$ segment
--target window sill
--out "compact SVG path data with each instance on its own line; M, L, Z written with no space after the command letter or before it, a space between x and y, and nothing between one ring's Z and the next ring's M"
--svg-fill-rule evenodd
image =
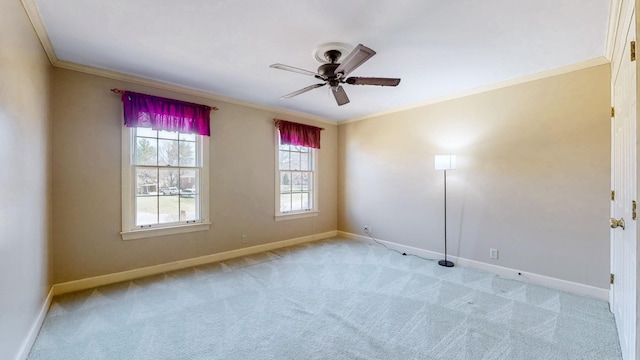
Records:
M305 212L289 213L285 214L281 214L275 215L275 221L282 221L298 219L311 217L318 216L318 211L307 211Z
M153 237L186 233L209 230L210 221L201 223L178 225L168 227L139 229L121 232L122 240L132 240Z

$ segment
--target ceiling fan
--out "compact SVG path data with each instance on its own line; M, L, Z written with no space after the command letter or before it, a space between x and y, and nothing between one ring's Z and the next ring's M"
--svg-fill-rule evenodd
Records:
M281 97L281 99L288 99L316 88L329 85L338 105L340 106L349 103L350 101L341 84L364 85L393 86L397 86L401 80L400 78L358 77L347 77L351 72L375 55L375 51L361 44L359 44L341 63L337 63L342 54L340 50L329 50L324 53L324 57L329 62L323 64L318 67L317 73L310 71L278 63L269 66L272 68L289 71L311 76L323 81L323 83L314 84Z

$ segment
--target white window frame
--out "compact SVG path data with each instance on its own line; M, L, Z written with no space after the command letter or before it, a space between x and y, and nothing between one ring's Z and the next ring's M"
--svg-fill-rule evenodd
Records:
M279 153L280 141L279 131L276 127L275 136L275 192L275 221L291 220L310 217L317 216L319 212L318 197L319 188L318 177L318 149L310 148L312 155L313 183L313 193L312 197L313 205L312 209L308 210L291 211L282 213L280 209L280 157Z
M200 220L192 221L179 224L161 225L144 228L135 225L135 209L136 187L135 183L136 179L135 170L135 143L134 128L122 127L122 230L121 235L123 240L129 240L202 231L208 230L210 226L209 201L209 136L199 136L200 152L199 162L201 160L199 176L199 198Z

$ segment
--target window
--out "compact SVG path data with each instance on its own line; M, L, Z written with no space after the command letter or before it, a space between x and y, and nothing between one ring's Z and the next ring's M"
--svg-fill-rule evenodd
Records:
M125 128L123 130L123 240L203 230L207 230L209 225L208 212L208 137L189 133L153 130L149 128L137 127Z
M281 144L279 135L277 137L278 145L276 163L277 163L276 180L276 220L312 216L317 215L317 194L316 151L314 148L297 145L285 145Z

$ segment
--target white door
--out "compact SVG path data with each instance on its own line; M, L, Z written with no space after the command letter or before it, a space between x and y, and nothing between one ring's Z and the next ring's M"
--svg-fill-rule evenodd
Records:
M611 271L615 277L610 293L611 307L615 317L624 359L629 360L636 359L636 221L633 217L633 202L636 198L636 92L636 63L630 60L630 44L635 38L635 15L631 15L627 26L620 26L627 31L621 31L616 42L616 49L612 65L612 97L615 113L612 123L611 137L612 145L612 182L615 198L611 207L612 226L611 235ZM616 220L624 221L624 227L620 224L615 224Z

